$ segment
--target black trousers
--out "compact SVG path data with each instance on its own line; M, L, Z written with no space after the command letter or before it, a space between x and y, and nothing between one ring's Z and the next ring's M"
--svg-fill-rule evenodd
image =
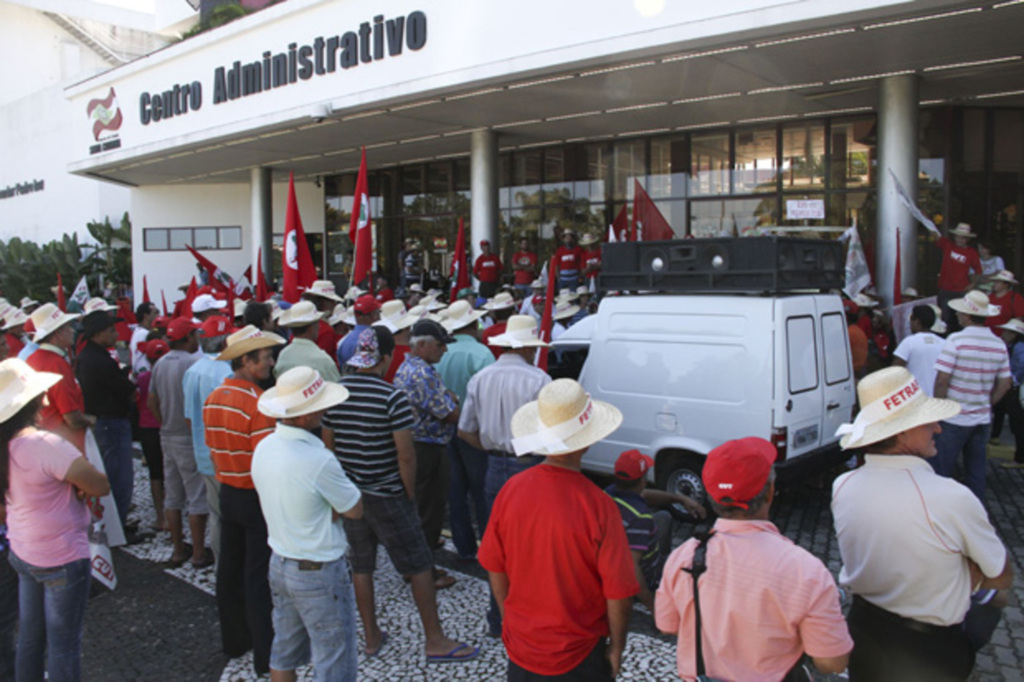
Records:
M850 659L849 672L851 681L878 682L947 682L967 680L974 665L974 652L962 624L947 626L930 625L904 618L873 605L856 595L847 619L854 646Z
M536 682L547 681L570 682L612 682L611 667L605 656L607 646L605 639L601 638L583 661L573 669L561 675L550 676L534 673L519 666L510 659L507 671L507 682Z
M450 465L447 453L447 445L414 441L417 462L416 477L416 500L424 534L431 551L435 550L440 539L446 515L450 480Z
M253 648L254 670L259 674L269 672L270 651L273 638L272 613L272 599L268 579L269 563L271 551L267 543L267 529L256 491L222 484L220 488L221 522L221 545L216 577L216 594L224 652L231 657L236 657Z
M1001 433L1004 419L1008 421L1015 440L1015 449L1014 460L1018 463L1024 463L1024 410L1021 406L1019 396L1019 385L1011 388L1000 402L992 407L992 426L991 439L998 439Z

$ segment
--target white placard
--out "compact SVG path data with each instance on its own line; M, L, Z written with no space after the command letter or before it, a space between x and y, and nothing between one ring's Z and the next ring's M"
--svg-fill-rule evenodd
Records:
M805 219L809 219L820 220L825 218L824 199L814 199L812 200L786 200L786 219L792 220Z

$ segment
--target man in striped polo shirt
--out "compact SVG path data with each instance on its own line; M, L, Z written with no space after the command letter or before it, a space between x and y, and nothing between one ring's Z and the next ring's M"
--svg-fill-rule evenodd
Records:
M469 660L479 654L479 649L447 638L444 634L437 611L432 551L423 532L415 500L416 484L416 455L411 434L416 420L406 393L382 379L390 366L395 345L393 337L385 326L367 326L359 335L347 368L356 372L345 376L340 381L349 393L348 400L327 410L321 424L324 443L338 458L345 473L362 492L363 516L359 519L343 518L345 533L350 545L349 555L358 610L364 626L366 656L377 655L387 641L387 633L380 628L375 613L373 578L378 544L383 544L397 571L410 579L414 600L419 610L426 637L425 650L428 662Z
M947 398L960 403L961 413L941 422L941 432L935 438L938 456L929 460L938 474L951 478L961 450L964 454L964 483L980 500L984 501L986 464L986 445L989 438L992 406L1002 399L1011 384L1008 356L1005 345L986 328L985 319L999 314L999 307L990 305L987 295L979 291L970 291L963 298L951 300L948 307L955 312L962 330L949 336L935 364L936 373L934 398Z
M275 430L275 420L259 412L256 405L263 391L257 384L268 379L274 366L273 347L284 344L284 338L249 325L229 336L226 347L216 359L230 362L234 373L209 395L203 409L205 435L219 487L221 518L220 550L216 578L216 593L224 652L231 657L240 656L252 648L254 670L259 676L269 672L271 646L273 640L272 601L268 578L270 551L267 541L267 528L250 472L253 452L257 444Z

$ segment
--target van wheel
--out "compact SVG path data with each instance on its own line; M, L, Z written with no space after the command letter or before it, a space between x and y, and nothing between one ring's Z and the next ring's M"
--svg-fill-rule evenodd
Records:
M701 474L704 459L693 455L681 455L675 457L664 470L664 474L661 477L661 487L668 492L687 496L702 504L707 504L705 491Z

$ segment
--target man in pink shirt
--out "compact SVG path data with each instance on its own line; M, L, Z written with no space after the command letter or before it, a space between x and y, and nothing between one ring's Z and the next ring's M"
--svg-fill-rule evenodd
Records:
M669 556L655 600L655 622L661 631L678 635L677 661L679 676L691 681L700 672L719 679L778 682L799 664L806 653L820 672L837 673L845 670L853 644L841 612L837 588L826 566L818 559L782 535L768 517L775 491L773 466L776 448L763 438L747 438L726 442L709 453L703 469L703 481L718 519L706 543L705 571L698 581L702 650L705 671L697 671L694 577L689 571L700 540L693 537Z

